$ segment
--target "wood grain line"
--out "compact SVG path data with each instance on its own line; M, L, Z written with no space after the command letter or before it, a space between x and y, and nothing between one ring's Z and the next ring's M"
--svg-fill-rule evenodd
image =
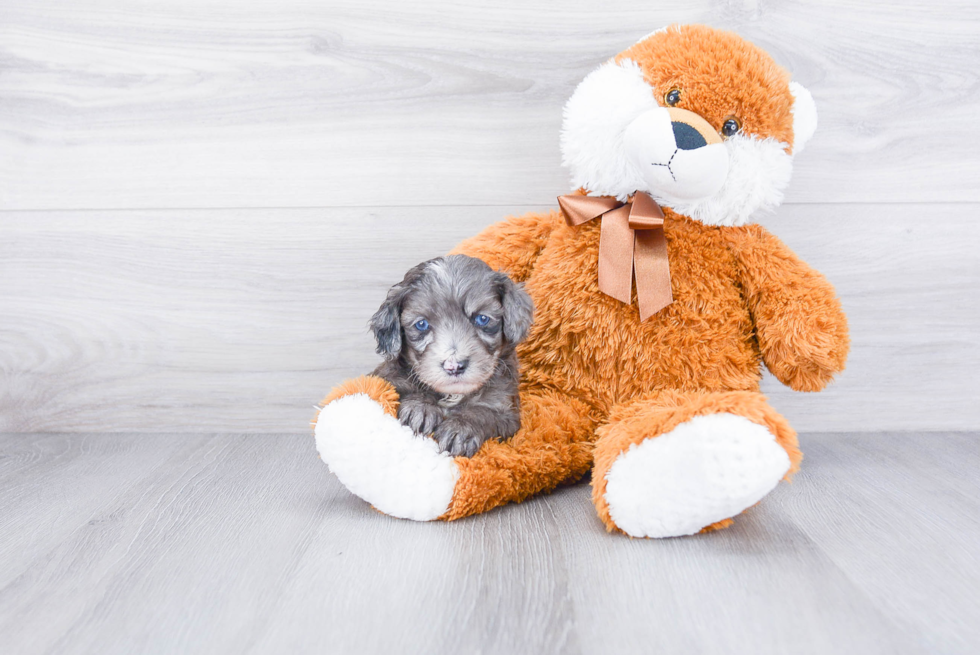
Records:
M305 429L313 413L312 405L340 380L372 369L378 360L366 324L390 286L417 262L437 255L509 212L494 208L433 208L7 213L0 228L0 362L0 425L11 431L218 431L269 432ZM811 205L786 207L765 223L836 285L852 322L853 351L846 371L835 384L820 394L795 394L767 377L763 386L775 405L801 430L967 429L980 423L980 409L970 395L980 384L980 355L974 341L980 327L980 307L969 301L980 282L980 228L973 205L909 205L880 208Z
M674 22L700 22L735 30L769 51L814 93L821 117L817 135L799 159L787 202L875 202L980 201L980 132L971 128L980 112L980 5L970 0L904 0L885 4L840 0L815 4L699 1L668 6L624 0L605 1L600 12L583 0L554 5L516 0L480 5L439 0L405 5L388 0L313 2L306 0L247 0L229 5L219 0L182 0L152 5L96 0L33 0L2 3L0 16L0 209L27 209L540 204L569 189L557 149L562 105L591 69L655 29Z

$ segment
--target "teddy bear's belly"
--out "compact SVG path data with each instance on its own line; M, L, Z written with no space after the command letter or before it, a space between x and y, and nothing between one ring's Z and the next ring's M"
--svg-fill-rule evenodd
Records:
M535 320L530 337L519 349L524 384L548 386L566 391L604 409L635 396L665 389L758 390L761 360L749 313L735 280L736 272L728 251L711 239L693 244L675 243L670 247L673 303L641 324L635 300L629 306L599 292L594 251L577 243L553 244L542 253L526 286L535 303ZM697 257L684 252L696 245Z

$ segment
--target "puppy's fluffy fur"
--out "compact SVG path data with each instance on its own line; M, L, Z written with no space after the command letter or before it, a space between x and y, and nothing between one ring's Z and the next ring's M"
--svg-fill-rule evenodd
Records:
M369 322L377 340L377 352L386 358L373 374L391 382L400 395L398 418L419 434L433 434L442 449L455 456L472 456L487 439L512 437L520 425L516 345L526 337L532 321L533 305L527 293L504 273L494 272L483 260L459 254L430 260L410 269L401 282L390 289L384 303Z

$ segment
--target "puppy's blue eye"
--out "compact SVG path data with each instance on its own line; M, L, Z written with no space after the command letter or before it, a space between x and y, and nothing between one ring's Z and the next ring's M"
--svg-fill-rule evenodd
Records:
M477 326L484 327L489 324L490 320L491 320L489 316L482 314L475 316L473 320Z
M416 329L423 332L429 329L430 326L427 320L423 319L419 319L414 325Z

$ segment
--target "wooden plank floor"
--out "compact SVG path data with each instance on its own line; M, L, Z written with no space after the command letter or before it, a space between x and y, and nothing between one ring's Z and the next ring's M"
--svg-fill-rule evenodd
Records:
M980 480L980 433L874 433L804 435L805 466L793 485L783 485L729 530L701 537L651 541L606 534L593 513L586 484L453 524L420 524L382 516L346 492L317 459L309 435L0 434L0 653L476 653L976 653L980 647Z

